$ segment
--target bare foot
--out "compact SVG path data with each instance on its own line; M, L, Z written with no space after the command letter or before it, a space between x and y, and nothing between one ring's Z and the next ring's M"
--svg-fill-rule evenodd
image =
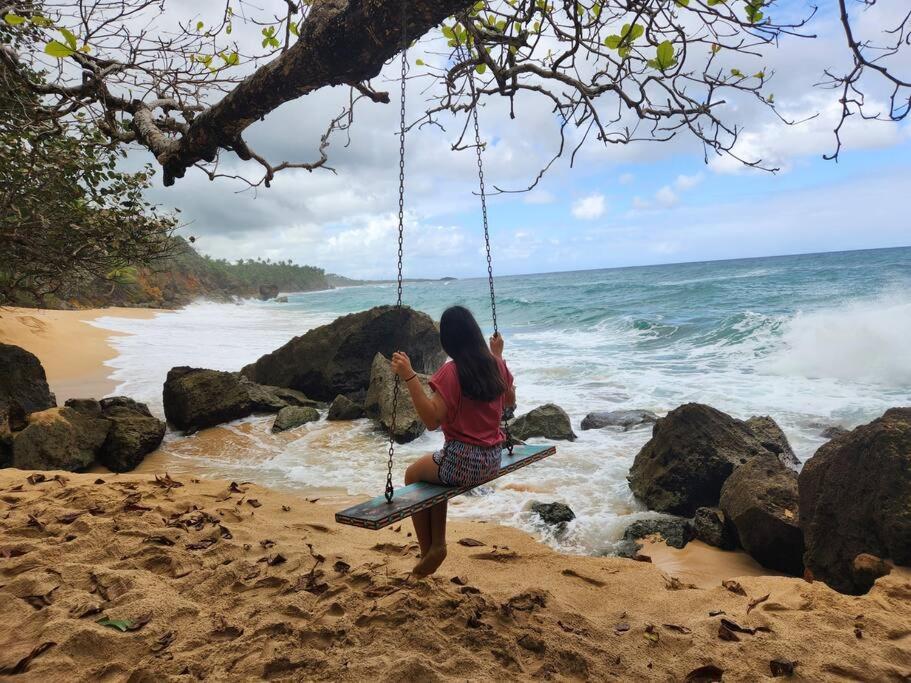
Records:
M427 576L433 574L440 566L446 558L447 554L447 550L445 545L432 545L427 552L422 555L421 559L413 569L413 573L420 576Z

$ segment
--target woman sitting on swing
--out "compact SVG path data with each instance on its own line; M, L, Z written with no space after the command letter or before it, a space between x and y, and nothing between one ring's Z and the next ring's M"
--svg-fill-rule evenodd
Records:
M430 431L442 426L445 442L442 450L422 457L408 467L405 474L405 484L422 481L450 486L475 486L495 476L499 470L502 447L506 437L500 425L504 408L516 405L513 378L502 357L504 342L499 333L493 336L488 347L479 326L469 310L461 306L453 306L443 313L440 323L441 347L452 360L444 364L430 380L431 396L425 393L407 355L402 352L393 353L392 368L407 385L415 410ZM422 557L412 572L424 576L434 573L446 558L446 501L412 515Z

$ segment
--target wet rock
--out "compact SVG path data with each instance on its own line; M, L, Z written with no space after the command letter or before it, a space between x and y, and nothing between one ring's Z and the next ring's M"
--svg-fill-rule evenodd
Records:
M638 520L627 527L622 538L626 541L634 541L656 535L661 537L667 545L676 548L683 548L694 536L694 531L690 520L683 518L659 518Z
M254 382L296 389L317 400L330 401L341 393L353 399L363 396L370 383L372 364L377 353L389 357L400 348L409 354L414 368L418 373L433 373L446 360L440 344L438 330L430 316L406 307L383 306L339 318L331 324L313 329L244 368L242 373Z
M43 367L35 355L15 345L0 343L0 424L5 423L11 410L10 406L17 404L25 414L44 410L56 406L56 400L48 385Z
M566 412L556 404L546 404L536 408L529 412L514 419L510 426L510 433L513 438L520 441L525 441L531 438L544 438L554 440L567 440L572 441L578 438L572 429L570 419Z
M147 455L157 449L162 442L166 429L166 423L153 416L146 405L123 396L101 399L100 404L102 416L110 422L111 426L106 438L96 456L99 462L115 472L126 472L135 469Z
M750 460L736 468L721 489L720 508L736 532L740 546L763 566L794 575L801 575L803 571L804 542L798 509L797 474L772 455L768 454Z
M536 501L531 503L531 510L540 516L543 522L549 525L557 527L561 529L565 529L567 523L575 519L575 515L569 506L563 503L557 502L545 503Z
M286 296L280 296L275 299L276 303L288 303L289 301L288 297Z
M854 559L862 553L889 559L899 565L911 565L911 407L890 409L879 418L821 446L805 464L799 476L801 522L806 540L806 564L816 577L842 593L860 594L867 592L873 583L865 573L856 574L853 567Z
M312 407L294 406L286 406L279 411L272 426L272 432L280 432L297 427L309 422L318 421L320 416L318 410Z
M849 430L844 427L839 425L835 425L826 428L821 431L820 436L830 440L849 433Z
M589 413L582 421L581 430L599 429L607 427L614 427L627 431L631 428L656 422L658 417L654 412L643 410L614 410L616 411L595 412Z
M270 284L264 284L259 286L259 298L264 301L276 298L279 293L279 289L276 285Z
M107 437L111 424L107 419L85 415L67 406L32 413L28 418L28 426L13 436L12 451L12 466L21 469L81 471L92 465L99 450Z
M343 421L360 419L365 416L364 406L354 402L344 395L338 395L331 404L328 411L327 420L334 421Z
M393 397L395 378L390 361L378 352L374 359L364 408L367 416L375 420L388 435L392 427L393 417ZM399 397L395 420L395 430L392 435L397 443L407 443L419 437L425 430L425 426L415 410L407 389L402 381L399 390ZM419 373L418 377L425 391L429 391L429 377Z
M755 416L746 420L745 424L750 428L765 448L776 455L781 462L792 469L796 469L800 462L794 453L784 433L771 416Z
M102 407L98 400L91 398L72 398L65 401L65 406L71 408L76 411L89 416L99 417L102 413Z
M736 537L731 526L727 522L725 515L719 508L711 507L703 507L696 510L693 524L695 538L709 545L726 550L734 550L737 545Z

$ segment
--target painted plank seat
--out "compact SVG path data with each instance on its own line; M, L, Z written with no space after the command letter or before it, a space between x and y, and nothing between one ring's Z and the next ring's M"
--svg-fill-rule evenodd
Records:
M452 487L424 482L419 482L395 489L393 501L388 504L383 494L371 499L336 513L336 522L373 530L377 530L409 517L415 513L471 490L473 486ZM478 485L484 484L556 453L555 446L527 445L514 446L512 457L505 448L502 453L500 470L495 476Z

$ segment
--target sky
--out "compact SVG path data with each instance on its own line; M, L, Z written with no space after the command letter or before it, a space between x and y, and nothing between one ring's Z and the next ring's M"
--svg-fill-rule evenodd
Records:
M702 147L683 135L671 142L638 142L623 146L587 143L571 168L567 159L559 160L532 192L494 195L488 199L496 273L514 274L911 245L907 205L911 184L911 125L850 120L843 134L844 146L838 163L821 158L834 149L833 129L839 112L838 93L816 87L827 67L844 65L847 53L833 7L822 7L809 27L817 39L786 39L754 63L769 73L778 108L789 120L811 119L789 127L764 108L732 101L725 118L743 127L736 152L780 168L776 174L746 168L729 158L704 158ZM184 225L179 234L195 236L198 250L216 257L289 259L355 278L390 278L395 272L398 158L396 106L368 103L357 109L348 146L340 136L329 149L330 164L337 172L289 170L278 173L271 188L244 192L244 184L222 179L213 182L195 169L169 189L156 185L149 197L164 207L179 207ZM444 131L434 127L415 129L407 136L405 270L409 277L473 277L486 273L474 151L451 151L459 126L451 120ZM490 102L480 110L487 187L520 188L527 185L556 148L557 128L546 104L537 99L517 102L517 119L509 119L504 103ZM272 161L313 159L320 134L348 94L338 88L323 90L287 104L250 128L245 138ZM882 0L880 14L866 13L857 25L872 38L901 10L899 0ZM409 86L409 119L418 118L426 98L419 80ZM394 64L373 82L378 89L396 89ZM410 60L433 60L432 45L425 41L412 50ZM803 0L784 0L778 10L801 14L811 5ZM228 158L226 168L255 175L259 169ZM131 153L131 163L148 160L141 151ZM875 108L881 94L874 89L868 101Z

